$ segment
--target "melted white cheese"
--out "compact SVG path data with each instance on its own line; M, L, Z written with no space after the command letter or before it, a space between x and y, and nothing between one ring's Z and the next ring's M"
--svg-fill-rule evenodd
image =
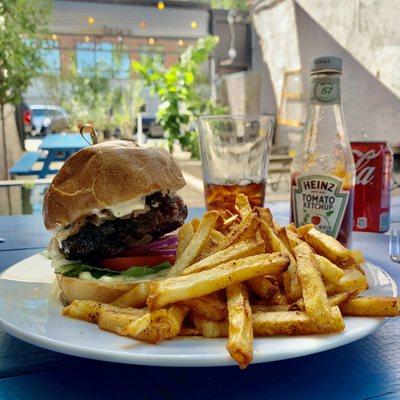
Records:
M111 212L115 218L121 218L130 214L135 211L141 211L146 210L147 207L145 203L145 196L139 196L127 201L116 204L117 205L110 206L104 210L95 209L91 210L91 214L95 214L99 219L107 218L107 211Z

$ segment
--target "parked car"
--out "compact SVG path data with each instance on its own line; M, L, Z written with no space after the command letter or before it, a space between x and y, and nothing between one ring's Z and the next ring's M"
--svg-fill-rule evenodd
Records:
M23 112L24 131L31 136L44 136L49 133L61 132L69 128L70 124L68 115L63 108L58 106L44 105L29 105L27 109Z
M154 117L142 117L142 126L143 132L147 137L152 138L163 138L164 136L163 130ZM137 131L137 126L135 129L135 134Z

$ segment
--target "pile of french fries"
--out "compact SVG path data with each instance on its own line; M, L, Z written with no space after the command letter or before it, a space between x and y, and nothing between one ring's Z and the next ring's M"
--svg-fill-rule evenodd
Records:
M372 297L359 297L369 286L361 265L364 261L363 255L358 251L347 249L333 238L320 232L312 224L297 228L292 224L282 228L275 222L268 208L251 207L246 196L238 195L236 201L237 213L211 211L206 213L201 220L195 219L181 227L178 233L177 261L165 279L139 283L111 304L77 300L63 309L64 315L98 324L98 328L153 344L180 336L202 336L208 338L228 337L226 349L242 369L253 360L253 336L331 334L345 330L343 316L394 317L400 314L400 298Z

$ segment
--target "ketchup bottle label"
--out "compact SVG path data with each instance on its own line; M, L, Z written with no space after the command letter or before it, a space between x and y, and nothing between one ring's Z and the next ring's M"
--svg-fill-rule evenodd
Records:
M343 190L343 182L335 177L323 175L297 175L293 181L292 188L292 204L294 221L296 226L301 226L307 224L314 224L319 230L336 238L339 232L349 198L349 190Z

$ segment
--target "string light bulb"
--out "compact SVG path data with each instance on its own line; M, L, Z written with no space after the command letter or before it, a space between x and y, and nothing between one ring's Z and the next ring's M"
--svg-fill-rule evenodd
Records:
M183 47L184 43L182 39L179 39L178 41L178 45L179 47Z
M145 30L146 28L146 23L144 21L140 21L139 24L139 26L141 30Z
M190 25L192 29L196 29L197 27L197 22L193 20L194 21L191 21Z
M87 22L89 25L93 25L95 22L95 20L93 16L88 16L87 21Z
M154 45L155 43L155 39L151 37L148 39L148 41L150 45Z
M159 2L158 0L157 6L158 10L164 10L165 6L164 2L160 0Z
M123 37L120 35L117 36L117 41L121 43L123 41Z
M87 35L84 36L84 41L87 42L91 41L90 40L90 37Z
M52 33L54 34L51 35L52 40L56 41L58 38L57 34Z

